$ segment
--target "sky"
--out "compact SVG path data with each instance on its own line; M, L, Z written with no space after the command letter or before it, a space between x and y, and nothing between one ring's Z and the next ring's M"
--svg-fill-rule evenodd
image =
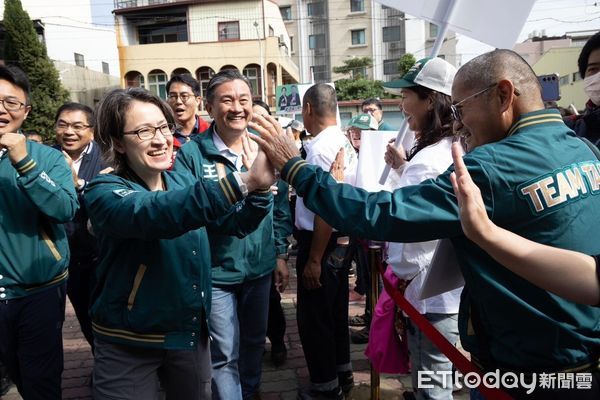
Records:
M600 30L600 0L537 0L534 5L530 14L523 28L519 37L518 42L526 40L531 32L536 31L540 32L544 30L547 36L560 36L570 31L591 30ZM482 53L494 49L478 41L464 36L459 36L457 48L457 52L462 55L462 64Z

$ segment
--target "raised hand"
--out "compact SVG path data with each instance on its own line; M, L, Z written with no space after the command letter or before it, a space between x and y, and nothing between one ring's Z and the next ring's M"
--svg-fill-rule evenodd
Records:
M338 182L344 182L344 170L345 158L344 160L345 155L343 147L338 151L333 162L332 163L329 171L333 178Z
M247 170L250 169L258 153L259 148L257 143L249 139L249 134L247 131L242 137L242 144L243 150L242 157L242 161Z
M250 138L259 144L261 148L266 154L272 164L277 170L281 170L287 161L300 155L296 145L292 134L286 134L281 126L272 116L266 115L263 116L255 114L248 126L258 132L260 135L251 135Z
M406 154L405 150L401 144L397 147L394 146L395 139L391 139L388 144L384 156L385 163L390 165L393 169L397 169L406 163Z
M76 188L78 187L78 180L79 180L77 172L74 167L72 158L63 149L62 153L65 159L71 170L73 181Z
M259 189L268 190L275 183L276 179L274 168L263 151L259 151L249 171L241 174L242 178L246 184L249 192Z
M454 192L457 198L460 211L461 224L464 232L467 237L477 243L486 237L487 233L492 229L493 225L487 214L480 190L473 181L466 167L462 158L463 151L460 143L456 142L452 144L452 153L455 170L450 177Z
M24 135L17 133L2 133L0 136L0 148L5 148L8 152L8 157L12 164L15 164L22 160L27 156L26 139Z

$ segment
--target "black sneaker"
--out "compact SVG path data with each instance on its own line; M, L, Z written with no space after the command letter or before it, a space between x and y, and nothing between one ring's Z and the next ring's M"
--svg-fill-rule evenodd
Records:
M344 371L342 372L338 372L338 381L343 393L348 394L353 387L354 385L353 372L351 371Z
M338 386L337 388L330 391L322 391L314 390L306 388L302 389L299 389L297 396L297 400L344 400L344 395L342 391L341 387Z
M287 350L285 344L280 344L282 345L272 345L271 350L271 359L274 365L274 366L278 367L284 364L287 359Z

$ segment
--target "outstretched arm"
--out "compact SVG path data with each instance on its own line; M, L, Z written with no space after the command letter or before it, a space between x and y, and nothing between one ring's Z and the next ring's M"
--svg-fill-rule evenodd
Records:
M488 217L479 189L473 181L462 159L462 149L458 143L454 143L452 149L455 171L451 176L452 185L458 200L461 222L465 235L483 249L497 261L508 269L543 289L575 302L596 305L600 303L600 286L594 258L577 252L547 246L529 240L497 226Z

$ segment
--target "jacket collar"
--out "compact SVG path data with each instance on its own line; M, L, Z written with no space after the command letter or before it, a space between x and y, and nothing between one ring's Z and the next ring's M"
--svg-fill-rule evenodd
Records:
M510 136L516 133L544 124L559 123L565 125L559 111L555 109L543 109L521 115L517 121L510 128L507 136Z

